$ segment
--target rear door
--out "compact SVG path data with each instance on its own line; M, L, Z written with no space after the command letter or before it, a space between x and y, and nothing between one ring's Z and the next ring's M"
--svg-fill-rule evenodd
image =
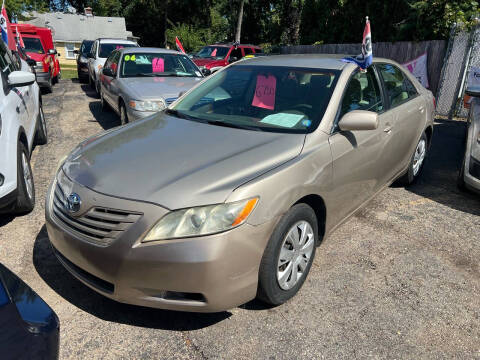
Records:
M427 111L424 99L418 92L403 70L392 64L375 64L382 78L389 106L389 112L392 116L392 120L390 138L388 149L393 166L390 174L391 180L395 177L408 166L419 137L423 130L424 123L423 119Z
M113 77L105 77L105 86L108 90L108 94L109 98L108 100L112 107L117 110L118 105L119 91L119 84L118 80L119 74L119 63L121 55L120 51L114 51L107 62L109 62L108 66L112 71L114 75Z
M377 192L383 185L385 181L385 166L388 166L388 157L384 154L389 135L384 130L391 125L392 116L385 111L385 102L377 74L371 66L366 72L355 71L351 77L345 91L329 141L332 153L334 186L333 192L335 200L331 213L337 217L331 220L336 223L347 216ZM341 131L338 127L338 121L347 113L354 110L365 110L376 112L379 118L379 127L374 130L352 131Z

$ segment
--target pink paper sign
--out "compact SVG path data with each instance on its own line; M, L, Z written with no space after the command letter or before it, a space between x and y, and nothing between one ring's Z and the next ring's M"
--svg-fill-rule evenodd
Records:
M162 58L153 58L152 65L152 69L154 73L164 72L164 59Z
M212 51L211 56L214 57L215 57L217 53L217 49L216 48Z
M254 97L252 102L252 106L273 110L275 105L276 85L276 78L272 75L266 77L262 75L258 75Z
M119 45L117 45L116 48L116 50L121 49L125 46Z

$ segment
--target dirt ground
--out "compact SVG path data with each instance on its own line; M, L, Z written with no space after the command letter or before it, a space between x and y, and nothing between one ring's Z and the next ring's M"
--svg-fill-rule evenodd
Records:
M32 159L37 198L36 207L31 214L22 217L0 216L0 261L17 274L48 302L58 315L61 323L61 359L166 358L225 358L267 358L271 359L316 358L480 358L480 197L456 189L456 175L462 156L465 122L438 120L435 127L433 144L422 179L410 188L390 187L341 227L319 247L311 272L302 290L292 301L275 308L267 308L255 301L223 313L199 314L164 311L120 304L101 296L74 279L58 262L51 251L44 223L44 207L45 193L60 159L85 137L120 124L114 113L102 113L99 100L87 86L70 80L62 80L53 93L43 96L49 132L49 145L35 148Z

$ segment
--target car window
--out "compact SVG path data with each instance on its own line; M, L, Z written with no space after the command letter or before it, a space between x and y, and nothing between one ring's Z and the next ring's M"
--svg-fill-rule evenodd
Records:
M115 56L119 53L117 52L112 52L108 58L107 59L104 65L104 68L108 69L112 68L112 65L114 61Z
M91 52L92 57L95 58L96 58L96 52L97 46L97 42L95 42L92 47Z
M131 47L136 47L136 45L132 43L133 44L128 44L122 43L118 44L110 43L103 43L105 44L100 44L99 49L99 57L102 58L107 58L111 53L114 50Z
M374 70L370 66L366 72L360 71L356 72L351 78L346 88L342 101L339 119L345 114L354 110L365 110L379 113L384 110L384 105L383 103L379 85Z
M177 111L177 116L183 116L190 120L220 124L225 126L256 129L263 131L299 133L306 133L314 131L322 119L336 84L339 72L334 70L303 68L299 67L257 66L242 65L228 68L209 77L207 81L196 87L184 98L177 103L173 109Z
M133 53L127 53L123 52L123 61L121 67L121 77L135 77L144 76L161 77L168 76L191 77L200 77L202 76L198 69L188 57L184 55L171 54L165 53L141 53L137 52Z
M199 58L214 59L221 60L219 59L224 59L228 52L229 48L224 46L204 46L196 55L195 53L195 57Z
M388 97L390 102L391 108L401 104L411 98L417 95L417 91L411 81L407 77L402 70L395 66L391 64L381 64L377 65L383 79Z
M91 52L92 47L93 43L91 42L84 41L81 46L80 51L81 54L85 55Z
M242 55L241 48L236 48L231 51L229 58L229 60L233 60L234 56L237 60L239 60L243 57Z
M25 47L24 47L26 52L36 53L40 54L44 54L45 52L42 44L40 38L23 37L23 40Z

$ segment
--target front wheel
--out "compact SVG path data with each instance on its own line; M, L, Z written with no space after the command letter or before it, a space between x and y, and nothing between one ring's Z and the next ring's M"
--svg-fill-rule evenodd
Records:
M14 211L18 214L25 214L30 212L33 210L35 202L35 190L33 177L27 149L24 144L19 142L17 148L17 189L18 193Z
M37 145L43 145L47 144L48 140L47 127L45 118L43 110L42 104L40 104L39 109L39 113L37 119L37 129L35 141Z
M124 125L128 123L129 122L128 117L127 111L124 103L122 102L120 106L120 117L121 125Z
M428 141L427 137L425 133L423 133L415 149L415 151L412 157L407 171L398 181L401 184L407 186L413 184L419 177L423 169L428 150Z
M277 305L284 303L295 295L302 286L311 268L315 254L318 235L318 225L315 213L311 207L305 204L296 204L283 217L275 229L267 245L260 265L257 297L268 304Z

